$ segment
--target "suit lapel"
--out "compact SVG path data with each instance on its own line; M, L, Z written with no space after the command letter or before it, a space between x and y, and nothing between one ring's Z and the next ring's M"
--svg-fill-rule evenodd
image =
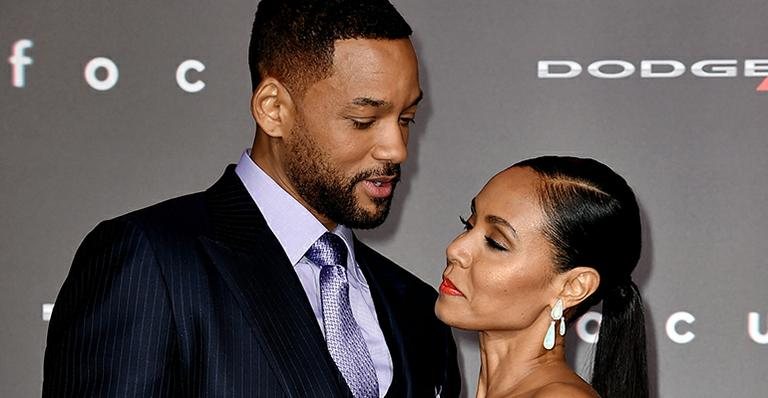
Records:
M200 238L202 245L235 297L274 370L284 385L288 396L312 397L339 396L349 396L349 391L329 355L321 332L297 275L274 234L270 231L259 210L235 173L233 167L229 167L222 178L206 192L212 230L211 234Z
M370 249L355 239L355 253L356 259L361 268L370 288L376 311L378 320L383 333L393 361L393 381L385 397L411 397L413 391L410 366L406 352L406 343L399 324L397 306L397 297L403 295L399 292L403 287L399 281L388 277L375 262Z

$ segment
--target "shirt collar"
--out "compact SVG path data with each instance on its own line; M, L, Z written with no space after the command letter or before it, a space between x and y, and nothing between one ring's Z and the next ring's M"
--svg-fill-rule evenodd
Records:
M267 224L276 237L283 248L291 264L296 266L313 243L323 235L327 230L306 208L281 187L250 158L250 150L245 150L234 170L261 212ZM353 277L364 284L365 279L362 275L355 258L354 245L354 235L351 229L343 225L338 225L332 232L343 239L347 247L349 255L348 267L352 263Z

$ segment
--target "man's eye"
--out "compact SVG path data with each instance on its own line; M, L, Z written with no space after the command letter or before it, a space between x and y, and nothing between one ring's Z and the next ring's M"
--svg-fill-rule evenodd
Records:
M399 121L402 127L408 127L416 123L414 118L400 118Z
M362 121L351 119L350 120L354 129L362 130L370 128L373 125L374 121Z

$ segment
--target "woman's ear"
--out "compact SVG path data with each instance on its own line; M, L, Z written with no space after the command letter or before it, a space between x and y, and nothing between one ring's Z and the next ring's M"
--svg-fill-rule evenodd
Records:
M571 308L581 303L594 293L597 289L600 283L600 276L594 268L586 267L576 267L564 273L565 282L559 297L562 298L565 309Z
M253 117L260 128L269 136L277 138L285 136L292 129L295 118L296 108L290 93L283 84L276 79L268 77L262 80L254 91L251 102L251 109Z

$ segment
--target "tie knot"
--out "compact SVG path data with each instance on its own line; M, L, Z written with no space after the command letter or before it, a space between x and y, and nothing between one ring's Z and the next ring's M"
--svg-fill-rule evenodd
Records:
M329 265L338 265L346 268L347 252L347 248L342 238L332 233L326 232L310 247L305 256L311 261L322 268Z

